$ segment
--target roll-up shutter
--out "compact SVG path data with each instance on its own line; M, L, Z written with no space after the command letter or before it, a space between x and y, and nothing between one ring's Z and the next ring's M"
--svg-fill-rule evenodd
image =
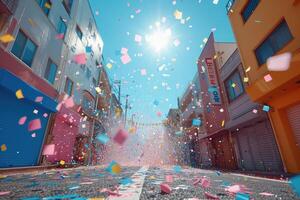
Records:
M295 140L299 147L300 149L300 104L296 104L298 105L293 106L288 109L287 108L287 113L288 119L294 135L295 136Z

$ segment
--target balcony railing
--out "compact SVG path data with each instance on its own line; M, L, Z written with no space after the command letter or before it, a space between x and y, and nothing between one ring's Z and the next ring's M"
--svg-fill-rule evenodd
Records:
M229 11L230 11L235 2L235 0L229 0L226 5L227 14Z
M10 13L14 13L15 10L17 6L19 0L0 0L0 3L4 4L6 6Z

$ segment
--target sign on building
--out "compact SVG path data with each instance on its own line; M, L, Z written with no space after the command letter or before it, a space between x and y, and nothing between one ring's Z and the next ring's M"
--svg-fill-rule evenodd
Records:
M221 103L221 98L220 91L218 87L218 81L215 69L214 62L212 58L205 58L205 62L207 70L208 89L208 91L210 94L211 103L213 104L220 105Z

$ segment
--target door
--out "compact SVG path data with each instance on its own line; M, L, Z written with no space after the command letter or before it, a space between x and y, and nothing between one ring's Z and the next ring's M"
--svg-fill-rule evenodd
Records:
M236 133L238 149L239 149L240 159L240 164L242 168L242 169L249 170L254 170L255 168L255 166L254 166L251 154L251 150L248 139L248 131L251 131L247 128L243 128L238 132Z
M289 122L292 130L294 134L295 140L299 147L300 145L300 104L298 104L291 107L286 110Z

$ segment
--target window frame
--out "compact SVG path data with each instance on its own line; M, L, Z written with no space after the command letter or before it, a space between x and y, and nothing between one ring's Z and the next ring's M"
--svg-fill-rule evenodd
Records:
M34 2L36 2L43 12L47 17L51 14L50 13L52 6L52 2L49 0L37 0ZM44 9L45 9L45 4L48 3L49 3L51 7L46 9L48 9L48 10L47 14Z
M223 84L224 84L227 97L228 102L231 103L238 99L238 98L244 94L245 94L245 88L244 84L242 80L242 77L238 66L237 68L232 71L228 77L224 80ZM241 84L241 86L242 92L238 95L235 94L235 96L232 100L230 97L230 94L228 90L228 84L227 86L228 81L232 80L232 79L236 73L237 75L238 73L239 80ZM231 84L230 87L231 88L232 88ZM235 84L237 84L236 82ZM234 92L234 89L233 90Z
M10 52L20 60L26 65L31 68L33 63L38 49L38 45L21 29L20 28L16 36L16 39L13 44L11 48ZM20 57L13 52L14 47L17 41L18 36L21 32L22 33L26 40L25 43L24 48L23 46L22 51ZM28 43L29 40L33 45L34 43L35 49L35 50L33 54L32 59L30 63L31 64L26 63L23 57L24 57L26 47Z
M75 31L78 38L82 41L83 37L83 33L80 27L78 26L80 25L76 25ZM78 33L78 32L79 30L79 32L81 35L80 37Z
M63 6L68 14L69 16L71 13L74 1L73 0L67 0L69 3L71 1L71 5L67 5L66 2L66 0L62 0L62 2Z
M74 82L68 77L66 77L65 85L64 90L64 92L70 96L72 96L74 88ZM70 82L71 84L71 88L70 95L67 90L68 90L68 86L67 83Z
M256 1L254 0L248 0L247 2L240 13L240 14L242 18L244 23L246 23L252 15L258 6L260 2L260 0L256 0L258 1L256 6L254 7L252 11L248 16L249 17L245 18L244 13L245 11L251 3L251 1Z
M58 24L58 27L55 28L58 30L56 30L58 34L65 34L64 35L64 39L68 28L67 24L61 16L60 16ZM65 27L65 31L62 33L61 30L64 23Z
M281 27L283 23L285 23L287 27L287 29L290 34L291 38L282 46L277 49L277 50L273 48L272 43L267 47L271 47L273 53L270 57L274 56L275 55L283 49L291 42L294 40L294 37L288 24L284 18L282 18L274 27L264 39L257 45L253 51L258 65L260 67L265 64L268 58L264 61L260 61L260 60L258 57L258 49L262 47L264 43L266 43L272 41L270 38L275 38L271 36L277 31L279 27Z
M45 70L44 77L47 81L53 85L54 85L56 76L57 74L58 66L50 57L47 62L47 65ZM50 74L51 68L48 70L49 65L50 66L53 64L56 66L54 80L53 78L53 82L52 82L48 79ZM46 75L46 74L48 74L47 78ZM50 62L50 65L49 64Z

